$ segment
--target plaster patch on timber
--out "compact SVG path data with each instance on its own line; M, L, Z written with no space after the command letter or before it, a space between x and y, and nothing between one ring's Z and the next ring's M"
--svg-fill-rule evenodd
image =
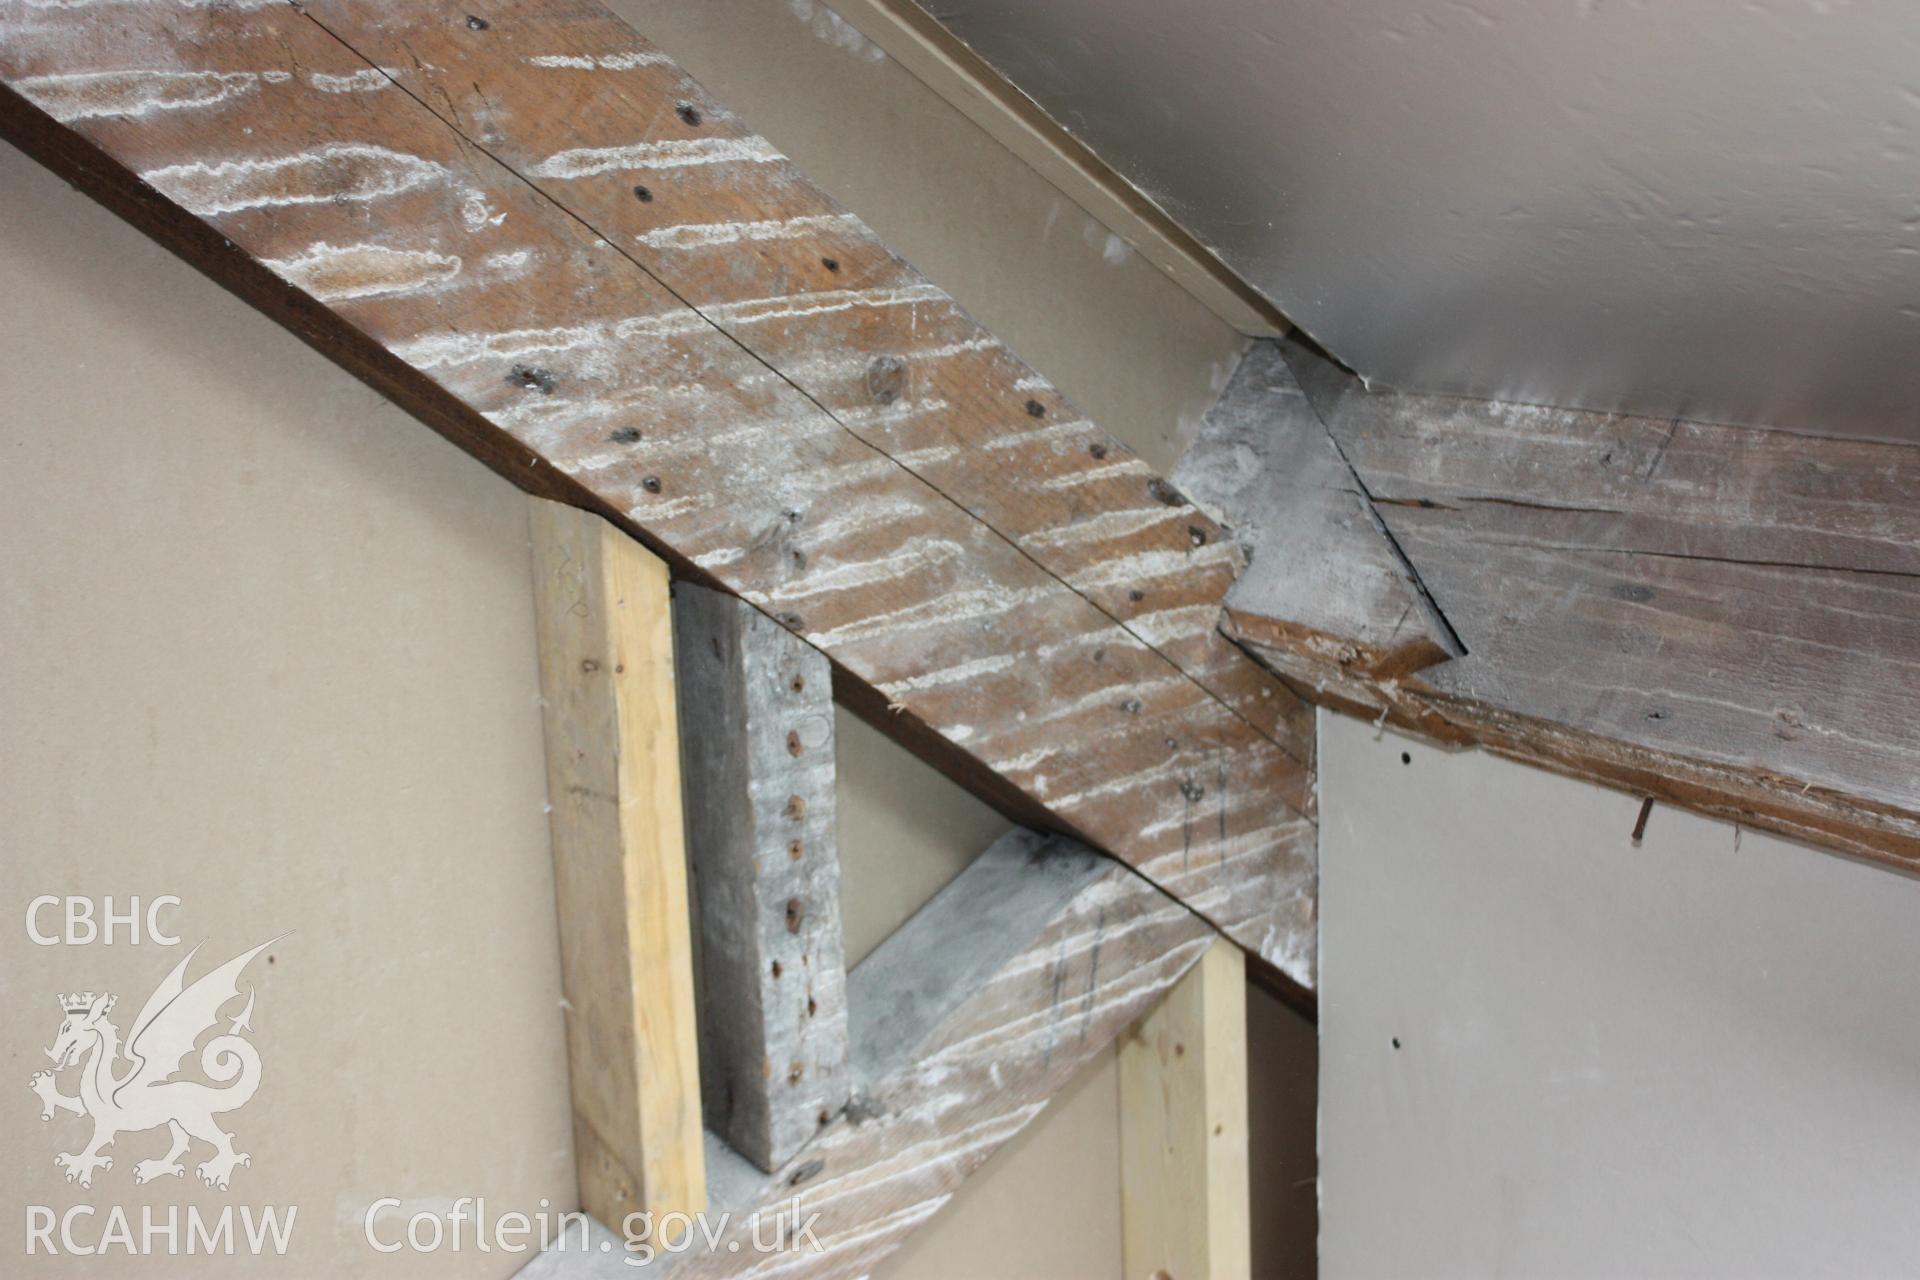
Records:
M984 442L981 448L993 450L1025 447L1031 444L1050 443L1056 452L1063 451L1062 447L1069 438L1099 431L1097 425L1084 418L1057 421L1045 426L1018 432L1002 433Z
M366 143L332 143L288 156L212 163L192 162L159 167L141 174L143 181L192 212L204 217L259 207L372 201L447 180L451 172L436 162Z
M919 690L972 680L1004 671L1013 666L1015 659L1013 655L1001 654L973 660L900 680L884 683L878 687L891 699Z
M1222 610L1216 602L1202 604L1181 606L1133 616L1125 622L1126 628L1149 645L1158 648L1174 640L1209 634L1216 629Z
M844 51L858 59L870 63L884 62L887 56L884 51L831 9L812 0L788 0L789 11L800 21L809 25L815 38Z
M1035 546L1061 547L1128 537L1159 524L1188 518L1184 512L1156 504L1152 507L1113 510L1080 520L1072 524L1036 532L1026 539Z
M1014 590L996 588L949 592L936 598L853 621L843 626L807 636L818 648L826 649L904 632L944 627L985 617L1001 616L1020 608L1045 602L1052 598L1056 584Z
M593 352L596 360L610 367L621 343L711 330L696 313L682 310L657 315L632 317L614 323L503 331L499 333L440 333L394 345L394 353L415 368L461 366L483 361L498 361L531 355L565 352Z
M467 193L462 200L461 211L462 222L467 231L476 233L490 226L498 226L506 220L507 213L494 213L483 192L476 190Z
M524 59L529 65L542 68L621 71L659 65L673 65L671 59L662 52L647 50L635 50L617 53L593 55L561 54L534 55Z
M868 235L865 223L850 213L806 215L786 219L724 223L691 223L663 227L635 236L637 241L652 248L679 250L708 248L745 242L760 242L793 239L822 234Z
M139 117L155 112L206 108L251 93L264 84L285 82L292 78L287 71L231 72L144 70L139 69L51 74L23 78L13 83L19 92L61 123L102 116Z
M1054 490L1073 488L1078 486L1123 476L1153 476L1152 468L1135 456L1113 462L1101 467L1054 477L1042 483L1043 488Z
M610 147L580 148L559 152L533 166L530 171L535 176L565 180L580 179L618 171L663 169L733 163L772 163L785 158L764 139L756 136L737 138L672 139Z
M925 283L917 285L856 290L819 291L801 296L777 295L722 304L707 309L714 318L745 324L775 319L797 318L847 310L856 307L888 307L949 300L947 295L936 286Z
M460 257L425 251L399 250L376 244L334 245L320 241L296 257L261 260L264 266L321 301L332 302L382 295L417 292L442 287L457 278L463 266Z
M875 584L919 575L937 564L963 558L966 550L957 543L943 539L919 539L891 555L836 566L831 569L810 574L805 579L776 587L769 593L770 599L780 602L811 598L825 593L859 589Z
M1074 576L1078 585L1113 587L1189 574L1196 568L1218 565L1235 566L1238 552L1230 542L1220 541L1187 551L1169 550L1142 552L1129 556L1106 560Z
M313 88L323 93L341 94L384 91L394 83L385 69L368 67L344 74L334 74L316 71L309 74L309 81Z

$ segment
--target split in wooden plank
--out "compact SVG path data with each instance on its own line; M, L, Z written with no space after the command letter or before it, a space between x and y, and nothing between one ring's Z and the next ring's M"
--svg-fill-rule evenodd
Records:
M530 512L552 842L559 917L576 1158L583 1206L601 1220L618 1223L634 1212L697 1212L704 1207L705 1180L667 567L606 521L564 505L534 499Z
M465 0L313 0L302 8L519 177L565 207L848 430L999 533L1306 763L1311 736L1296 698L1214 629L1214 615L1239 566L1238 548L1207 517L979 324L653 47L593 0L514 0L475 8ZM478 34L465 21L478 14L489 26Z
M1374 496L1378 511L1465 643L1468 655L1402 680L1361 681L1292 645L1249 646L1319 700L1430 734L1912 871L1920 864L1920 620L1920 451L1908 446L1434 396L1370 393L1323 357L1289 340L1287 355L1320 416Z
M805 345L748 350L732 334L781 333L804 315L853 318L904 284L890 260L852 259L866 240L846 240L851 290L802 283L834 244L756 238L752 195L765 171L793 174L763 141L740 133L664 56L627 37L595 4L325 6L336 31L292 7L156 4L116 10L114 23L50 23L24 0L0 0L0 122L7 134L531 491L591 507L828 653L840 686L904 740L1004 806L1121 856L1297 982L1310 986L1313 948L1313 825L1298 812L1309 794L1308 773L1240 707L1281 698L1262 672L1242 698L1200 684L1211 658L1182 667L1170 656L1191 644L1221 651L1196 629L1225 590L1224 561L1201 558L1190 577L1175 562L1214 543L1208 521L1132 458L1088 475L1071 455L1101 442L997 353L986 392L954 376L935 352L896 389L891 364L836 365L828 345L819 381L797 388L769 362L805 361ZM988 485L1054 457L1073 520L1004 529L859 436L811 394L827 396L833 379L872 382L863 432L926 399L1000 406L1006 396L1034 436L1002 453L1000 409L947 424L921 468L963 456ZM730 306L730 335L653 276L636 258L645 231L611 226L553 198L593 187L648 210L663 200L649 183L681 183L704 222L739 232L737 264L714 264L686 279L752 273L754 258L826 248L775 270L765 296ZM483 93L471 81L426 82L405 56L389 66L363 51L438 19L440 57L479 69ZM544 109L503 111L510 79L581 72L583 60L605 80L561 94L527 91ZM1186 552L1152 551L1162 519L1118 480L1183 520L1192 514ZM539 128L525 178L496 159L522 127ZM1068 535L1050 569L1035 554L1046 528ZM932 292L921 323L961 322ZM1206 590L1150 621L1163 595Z
M821 654L736 597L684 583L674 589L674 619L689 843L698 920L701 1086L708 1126L764 1170L784 1162L845 1106L848 1098L846 993L835 816L834 715L829 664Z
M1207 924L1133 873L1063 838L1016 831L996 844L849 975L857 1085L853 1107L771 1177L718 1153L711 1202L733 1215L715 1250L702 1247L670 1261L676 1278L791 1272L819 1278L866 1276L1000 1147L1039 1115L1049 1100L1194 966L1215 939ZM627 1273L620 1256L576 1251L544 1254L524 1274L578 1280ZM768 1237L781 1215L815 1216L810 1226L822 1252L755 1253L751 1235L757 1215ZM971 965L982 950L990 956L984 982L969 993L952 972L955 963ZM892 1010L896 1016L861 1017L862 1009Z
M1252 1275L1246 1012L1247 988L1244 956L1229 944L1218 941L1138 1026L1120 1038L1119 1056L1124 1274L1131 1280L1247 1280Z
M1259 342L1250 346L1173 475L1182 491L1220 516L1231 511L1232 534L1248 548L1250 564L1226 594L1224 630L1234 638L1293 648L1361 676L1390 679L1459 655L1460 642L1424 592L1385 530L1366 492L1300 389L1277 343Z

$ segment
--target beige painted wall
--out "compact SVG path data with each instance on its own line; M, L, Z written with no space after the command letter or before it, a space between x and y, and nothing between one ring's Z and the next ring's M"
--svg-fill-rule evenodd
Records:
M1636 799L1475 752L1450 753L1322 715L1322 1264L1328 1277L1887 1277L1912 1275L1920 1250L1920 1001L1920 880L1659 806L1635 847Z
M273 1267L246 1257L196 1259L193 1275L506 1275L502 1255L378 1256L362 1240L363 1213L382 1196L429 1204L484 1194L495 1211L575 1204L523 497L496 477L9 148L0 150L0 344L9 354L0 441L0 703L7 766L0 773L0 1210L0 1275L155 1274L140 1260L26 1257L23 1206L97 1205L100 1216L75 1223L82 1244L101 1239L109 1205L298 1206L288 1256ZM124 1135L90 1190L64 1182L53 1156L83 1144L90 1126L64 1112L46 1124L26 1086L61 1024L58 992L114 990L123 1033L160 979L197 943L193 976L283 932L249 970L262 1086L225 1124L251 1159L224 1194L185 1176L134 1186L134 1163L165 1152L165 1130ZM36 895L180 897L165 919L181 945L37 946L27 937L26 906Z

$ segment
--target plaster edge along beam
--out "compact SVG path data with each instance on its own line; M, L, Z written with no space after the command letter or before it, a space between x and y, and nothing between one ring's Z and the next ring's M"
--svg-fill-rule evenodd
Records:
M1000 840L860 964L849 977L855 1087L854 1105L769 1177L710 1143L710 1214L732 1214L716 1245L662 1260L676 1279L733 1276L857 1277L867 1275L949 1200L958 1187L1121 1034L1146 1016L1217 941L1205 922L1129 871L1063 838L1016 830ZM526 1280L588 1280L632 1274L621 1252L580 1251L577 1247L546 1252L521 1271ZM816 1215L811 1228L824 1250L756 1252L754 1230L764 1243L777 1239L779 1226Z
M0 129L22 146L529 491L607 515L696 579L740 595L829 656L844 699L1014 817L1068 832L1125 860L1301 986L1312 986L1314 826L1302 813L1310 783L1285 686L1205 638L1235 565L1216 526L882 249L672 65L593 5L329 5L312 15L276 0L44 6L0 0ZM613 220L613 200L640 219Z
M1440 396L1369 391L1318 352L1292 338L1280 346L1301 390L1269 424L1290 433L1308 408L1355 473L1357 489L1419 586L1457 630L1464 652L1418 671L1380 676L1347 659L1356 648L1309 644L1284 626L1258 627L1230 608L1221 626L1316 701L1423 733L1915 873L1920 865L1920 487L1920 450L1912 446ZM1236 495L1208 482L1232 470L1195 458L1180 466L1194 493L1235 515ZM1276 526L1254 536L1254 562L1290 554L1294 532ZM1379 539L1348 531L1343 557L1352 566L1377 553ZM1297 621L1299 601L1273 597L1270 623Z

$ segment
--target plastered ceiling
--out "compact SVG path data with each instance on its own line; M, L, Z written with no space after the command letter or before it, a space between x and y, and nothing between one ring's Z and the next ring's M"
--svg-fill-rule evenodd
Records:
M929 10L1188 228L1328 349L1371 381L1397 387L1920 442L1920 6L1899 3L1574 0L1494 0L1434 5L1385 0L938 0Z

